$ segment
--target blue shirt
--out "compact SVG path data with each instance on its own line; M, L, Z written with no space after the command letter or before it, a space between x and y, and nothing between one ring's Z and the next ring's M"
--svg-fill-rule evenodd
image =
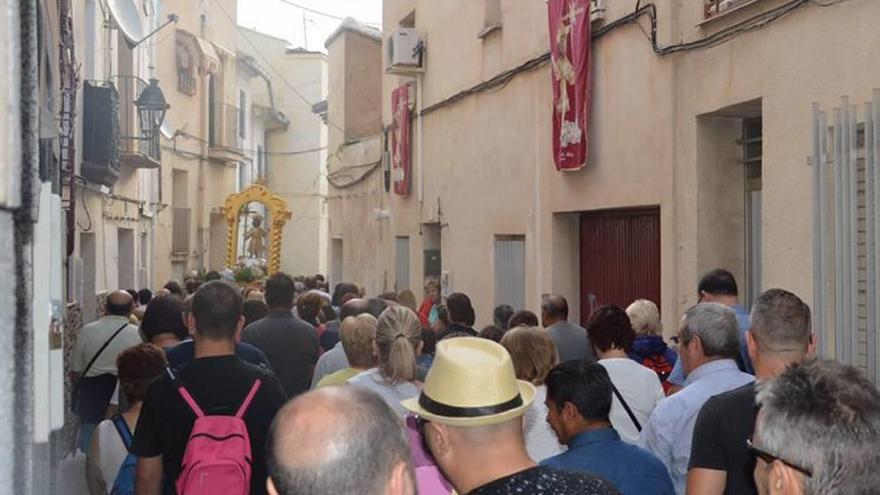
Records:
M187 339L176 346L165 351L169 365L172 369L176 369L183 365L191 362L194 358L194 343L191 339ZM235 344L236 353L239 357L248 362L255 365L264 367L271 370L270 366L267 359L262 351L254 346L246 343L239 342Z
M694 427L698 413L703 405L710 397L739 387L754 381L754 376L741 372L733 359L721 359L704 364L691 372L687 378L684 389L660 402L656 407L640 435L639 445L655 455L666 466L673 481L677 494L685 494L688 466Z
M741 305L738 304L732 307L736 316L738 325L740 342L740 358L742 365L740 369L745 372L754 375L754 369L749 357L746 337L746 333L750 328L750 316L747 310ZM678 360L668 378L668 382L678 386L684 386L686 377L682 365L681 360Z
M544 460L540 464L558 469L594 473L610 481L624 495L670 495L674 494L673 484L665 467L655 456L643 449L622 441L618 433L612 428L582 432L569 441L567 451Z

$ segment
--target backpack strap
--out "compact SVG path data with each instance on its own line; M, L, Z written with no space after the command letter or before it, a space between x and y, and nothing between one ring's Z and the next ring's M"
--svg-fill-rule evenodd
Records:
M237 418L241 419L244 415L249 407L254 397L259 389L261 385L261 379L256 379L249 392L239 409L235 416Z
M188 391L174 373L170 366L166 366L165 371L174 384L177 388L178 392L196 416L197 418L201 418L206 415Z
M121 415L116 415L111 419L114 425L121 438L126 449L130 449L132 442L132 435L127 424L124 419Z
M642 432L642 427L628 404L624 399L622 395L612 381L611 385L613 393L617 398L625 410L631 420L635 426L638 432Z

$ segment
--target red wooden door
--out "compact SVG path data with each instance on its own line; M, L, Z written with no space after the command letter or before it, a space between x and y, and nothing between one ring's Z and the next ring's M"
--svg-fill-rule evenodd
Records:
M582 214L580 229L581 323L585 324L592 310L602 304L615 304L625 309L630 303L639 298L649 299L660 306L660 230L659 207L648 209L614 210Z

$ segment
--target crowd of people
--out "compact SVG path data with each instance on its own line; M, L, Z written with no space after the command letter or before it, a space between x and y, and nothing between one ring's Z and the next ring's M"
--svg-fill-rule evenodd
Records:
M323 277L293 277L276 272L259 287L240 288L215 271L180 283L170 282L158 291L115 291L106 298L105 316L81 329L72 354L73 405L80 421L78 445L87 458L84 475L91 495L118 494L429 494L560 494L689 495L756 494L856 495L880 492L880 392L855 368L814 357L815 337L810 309L796 294L770 288L752 302L750 314L739 302L735 278L724 269L704 273L697 285L698 303L687 310L667 344L657 304L641 298L625 308L601 304L582 327L570 321L567 300L560 294L542 295L539 314L503 305L486 316L492 323L476 331L477 315L469 297L461 292L443 296L437 280L427 280L421 305L411 290L368 297L356 284L337 283L331 294Z

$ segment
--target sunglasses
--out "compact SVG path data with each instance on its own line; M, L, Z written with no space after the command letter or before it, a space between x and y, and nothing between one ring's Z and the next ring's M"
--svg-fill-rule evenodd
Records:
M766 463L769 464L777 460L803 474L808 477L812 477L812 471L795 463L788 461L770 453L756 446L752 443L751 439L746 439L746 447L748 451L762 460Z

